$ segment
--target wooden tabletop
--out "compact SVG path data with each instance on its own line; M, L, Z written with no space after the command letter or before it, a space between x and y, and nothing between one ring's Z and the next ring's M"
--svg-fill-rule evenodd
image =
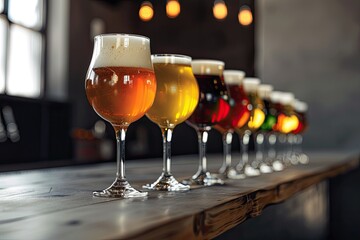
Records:
M134 199L109 199L92 197L92 191L102 189L110 185L114 178L115 163L108 163L27 171L7 172L0 174L0 239L161 239L210 239L228 230L248 218L260 215L265 206L283 201L305 188L324 180L357 168L359 164L359 156L354 154L351 158L345 154L310 154L310 164L289 167L283 171L240 180L228 180L225 186L206 187L193 189L187 192L176 193L164 192L149 192L148 198ZM131 161L127 162L126 171L128 179L134 187L141 188L142 184L153 182L161 173L161 159ZM178 156L173 158L173 173L176 178L181 179L191 175L196 171L197 156ZM210 169L216 170L221 165L221 155L209 155Z

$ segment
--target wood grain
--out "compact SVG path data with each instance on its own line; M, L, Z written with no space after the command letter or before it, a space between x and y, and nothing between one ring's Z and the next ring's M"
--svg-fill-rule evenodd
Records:
M211 239L230 229L248 218L259 216L266 206L282 202L304 189L327 179L359 167L359 156L347 158L345 154L312 154L310 158L310 164L294 166L280 172L242 180L228 180L225 186L219 186L194 189L188 192L177 193L159 192L149 192L149 197L142 199L128 199L122 200L114 199L94 198L91 194L93 190L107 187L112 181L114 176L115 164L96 164L85 166L67 167L39 170L4 173L0 174L0 239L145 239ZM161 172L161 159L156 159L127 162L127 175L133 186L139 188L144 184L154 181ZM173 174L179 179L187 177L195 172L197 160L195 156L180 156L174 158ZM211 169L215 170L220 166L221 156L212 154L209 159Z

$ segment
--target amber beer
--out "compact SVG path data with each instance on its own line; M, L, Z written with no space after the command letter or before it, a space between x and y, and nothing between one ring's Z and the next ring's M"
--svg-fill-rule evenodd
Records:
M223 134L230 130L232 131L236 128L240 128L244 126L248 121L250 116L249 106L249 100L243 88L242 82L245 75L245 73L241 71L237 70L224 70L224 77L225 83L228 89L229 93L230 101L229 99L230 110L229 114L221 122L213 127Z
M260 83L260 80L256 78L245 78L243 82L244 89L248 97L250 104L250 110L251 108L249 120L246 125L240 128L236 129L239 134L241 134L247 131L248 132L256 132L256 130L260 128L260 127L263 123L265 119L265 107L263 102L259 97L257 93L257 89Z
M115 125L124 125L126 126L142 117L151 106L154 99L156 88L154 72L152 70L144 68L126 67L100 67L93 69L94 75L93 79L87 79L85 83L87 96L89 102L98 115Z
M88 100L91 105L98 115L109 122L115 127L126 127L131 123L142 117L151 106L154 100L156 92L156 83L155 76L150 58L135 59L134 50L138 48L150 53L149 49L147 50L140 37L132 36L131 41L131 47L126 37L121 38L123 42L119 44L115 41L113 36L102 35L99 39L100 44L95 45L93 59L85 81L85 88ZM128 55L128 57L120 57L124 55Z
M157 91L154 103L147 113L147 115L150 119L161 127L173 128L178 124L184 122L194 111L197 105L199 97L199 89L191 67L191 57L186 64L187 57L183 56L175 57L159 56L153 57L153 65L157 81ZM174 63L168 63L171 59Z
M155 98L156 88L156 82L151 59L150 46L150 39L143 36L127 34L105 34L94 37L94 48L92 57L85 80L85 89L88 100L90 104L98 115L107 121L111 123L115 130L117 151L116 158L116 174L115 181L107 188L103 190L92 192L95 197L113 197L122 198L145 197L148 192L141 192L133 188L126 179L125 172L125 146L126 132L129 125L143 116L151 106Z

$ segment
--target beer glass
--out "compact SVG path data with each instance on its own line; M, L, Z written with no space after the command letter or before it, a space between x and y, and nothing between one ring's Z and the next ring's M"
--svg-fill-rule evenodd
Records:
M219 172L223 178L234 178L236 179L243 178L246 176L243 174L238 174L235 169L235 168L231 166L231 148L232 140L234 129L243 127L248 121L250 116L249 101L243 89L242 82L245 76L245 72L237 70L224 70L224 80L229 94L229 98L230 111L227 117L213 127L222 134L223 146L223 163L219 171Z
M281 161L286 166L297 163L296 159L292 155L291 147L290 145L292 140L292 136L291 132L297 128L299 121L296 115L292 106L292 103L295 99L293 93L287 92L282 92L279 103L279 109L277 118L277 122L274 128L278 133L278 142L277 140L278 147L277 151L278 155L277 159Z
M257 131L254 143L255 143L255 159L257 163L259 169L261 173L270 173L273 171L271 165L273 164L269 160L268 156L265 152L265 146L267 143L268 135L273 131L273 127L276 123L276 118L273 111L270 107L270 96L273 90L273 86L268 84L260 84L257 91L259 98L264 102L265 119L263 123Z
M117 149L117 168L115 180L111 186L102 191L97 191L92 194L98 197L115 197L119 198L142 197L147 195L147 192L141 192L130 186L125 176L125 137L127 129L130 124L143 116L151 106L155 98L156 88L156 82L151 60L150 47L150 42L149 38L141 36L124 34L105 34L94 37L94 48L91 62L86 76L85 85L87 99L97 114L112 125L116 133Z
M277 121L278 121L278 117L281 112L283 107L282 106L280 102L283 92L277 91L272 91L270 95L269 107L269 111L274 118L275 118L272 123L271 121L270 127L271 125L271 132L269 128L267 128L270 132L269 133L266 140L267 140L268 146L267 157L269 162L271 162L272 169L275 171L281 171L284 169L284 165L281 159L279 159L280 154L279 153L279 137L280 133L278 129L277 129L279 125ZM266 126L267 125L262 125L262 128L266 128Z
M146 114L148 118L159 126L162 132L163 142L163 171L160 177L153 183L142 187L153 190L176 191L190 190L190 186L179 183L173 176L171 172L171 142L172 136L175 126L185 121L194 111L198 102L199 96L199 89L191 67L191 57L180 55L157 54L152 56L153 63L157 84L156 96L153 105Z
M309 161L309 157L302 151L303 133L306 129L308 124L307 121L306 112L307 114L308 107L307 103L304 102L296 99L293 103L293 107L296 115L299 121L299 123L297 127L292 131L292 134L294 134L294 152L299 163L303 164L307 164Z
M235 129L240 138L241 150L241 160L236 167L239 173L243 173L248 176L256 176L260 174L259 170L252 164L257 162L249 161L248 148L251 134L255 133L260 127L263 123L265 119L264 104L262 100L258 97L257 90L260 83L260 80L256 78L244 78L243 83L244 89L248 97L250 102L249 106L250 112L250 116L249 120L245 126Z
M186 122L197 131L199 147L199 164L198 171L189 180L185 180L183 183L209 186L217 184L223 184L224 182L217 176L208 172L207 167L206 150L206 146L208 138L208 132L212 126L222 121L227 115L230 109L227 92L223 77L224 62L215 60L193 60L191 65L196 79L198 83L200 92L199 102L194 112Z

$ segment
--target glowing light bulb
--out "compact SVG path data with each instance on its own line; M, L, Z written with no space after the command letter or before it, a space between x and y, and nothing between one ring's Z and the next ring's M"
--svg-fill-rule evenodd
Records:
M216 0L214 3L213 10L213 14L216 19L222 20L226 18L228 13L226 4L225 3L223 0Z
M153 7L151 3L147 1L146 1L142 3L140 8L139 11L139 16L142 21L149 21L153 18L154 12Z
M180 3L176 0L168 0L167 4L166 5L166 13L169 18L175 18L179 15L181 10Z
M238 15L238 19L240 24L246 26L250 25L253 21L253 16L251 10L248 6L244 6L240 8Z

